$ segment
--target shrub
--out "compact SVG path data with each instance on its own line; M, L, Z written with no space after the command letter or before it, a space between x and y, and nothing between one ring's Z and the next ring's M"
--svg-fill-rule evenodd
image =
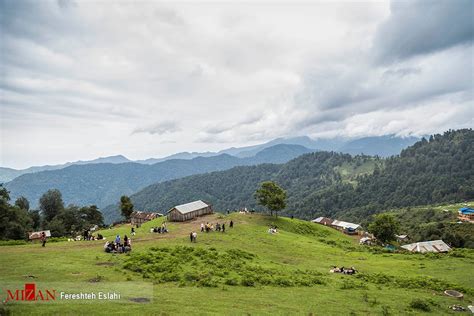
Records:
M417 298L412 300L409 306L414 309L415 309L427 312L431 311L431 309L430 304L422 300L422 299Z
M228 278L230 279L226 279L225 283L226 285L235 286L239 284L239 280L236 278Z

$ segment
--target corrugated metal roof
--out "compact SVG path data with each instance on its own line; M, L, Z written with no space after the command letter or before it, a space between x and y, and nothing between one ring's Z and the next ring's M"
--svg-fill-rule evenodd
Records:
M444 241L440 240L433 240L435 241L431 241L419 242L401 246L403 248L413 252L419 252L423 253L428 252L446 252L450 250L451 249Z
M331 225L333 221L332 219L324 217L319 217L315 219L310 222L317 223L324 225Z
M356 229L360 227L360 225L348 222L336 220L335 219L332 223L333 226L336 226L341 227L345 229L347 228Z
M191 212L204 208L208 207L209 205L201 200L197 200L197 201L192 202L176 206L173 208L171 209L177 209L181 214L185 214Z

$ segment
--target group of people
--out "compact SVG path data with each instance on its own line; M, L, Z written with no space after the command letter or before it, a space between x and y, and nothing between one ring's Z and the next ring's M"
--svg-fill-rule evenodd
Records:
M214 225L207 222L206 224L202 223L201 223L200 227L200 231L203 232L205 231L207 233L211 231L225 232L226 226L225 228L225 223L220 224L218 223L217 223ZM233 228L234 222L231 220L228 227Z
M100 240L104 239L103 235L99 234L97 236L91 235L93 234L89 231L91 230L84 230L83 235L83 240L89 240L87 241L94 240Z
M131 239L125 235L122 242L120 235L117 235L114 242L111 242L107 241L104 246L104 251L108 253L126 253L131 251Z
M150 232L156 233L160 233L160 234L164 233L168 233L168 230L165 222L164 221L160 227L152 227L154 228L150 229Z
M333 266L333 268L329 271L332 273L340 273L347 274L351 275L356 273L357 272L355 268L354 267L348 268L343 268L345 267L338 268L337 266Z
M277 226L275 225L271 225L268 230L269 235L270 234L273 234L278 233Z
M221 224L217 222L214 226L212 223L207 222L206 224L202 223L200 225L200 231L208 233L212 231L216 231L224 233L226 228L225 222ZM193 242L197 242L197 232L193 231L191 231L189 237L190 235L190 241ZM234 224L235 223L231 220L228 227L233 228Z

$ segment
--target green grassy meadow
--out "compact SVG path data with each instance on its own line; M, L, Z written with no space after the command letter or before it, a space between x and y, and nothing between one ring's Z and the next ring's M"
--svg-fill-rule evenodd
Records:
M5 286L14 284L20 289L25 282L31 282L69 286L73 284L79 289L86 290L96 284L113 289L119 289L127 284L145 284L152 289L152 302L139 303L130 301L88 303L82 302L9 302L0 307L0 314L23 315L75 315L82 314L105 315L115 314L132 315L138 314L171 315L183 314L204 315L208 314L251 315L271 314L282 315L416 315L424 312L435 315L459 314L448 309L449 305L460 304L465 307L474 301L473 250L458 249L448 254L434 255L395 253L359 246L356 238L350 237L330 228L294 219L234 213L227 216L216 214L185 223L168 223L170 234L149 233L151 227L160 225L163 218L142 225L132 239L133 254L108 254L103 251L103 241L51 242L44 249L38 244L0 246L0 281L3 300ZM226 223L226 232L198 233L197 243L189 243L189 231L198 231L202 221ZM352 276L328 273L333 265L349 267L354 266L360 273ZM129 235L130 225L100 231L109 240L113 240L116 234ZM462 301L443 295L443 289L457 288L466 295ZM430 311L425 311L409 306L416 297L423 301ZM266 231L271 223L278 226L279 234L270 234ZM172 276L161 270L167 266L174 272ZM231 219L236 223L232 229L227 226Z

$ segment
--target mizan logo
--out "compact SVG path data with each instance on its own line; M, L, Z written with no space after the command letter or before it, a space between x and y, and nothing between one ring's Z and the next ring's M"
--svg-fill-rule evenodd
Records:
M36 283L27 283L24 285L24 289L9 290L9 289L6 290L7 298L2 302L6 303L10 301L52 301L56 300L56 290L52 289L45 289L41 290L36 288Z

